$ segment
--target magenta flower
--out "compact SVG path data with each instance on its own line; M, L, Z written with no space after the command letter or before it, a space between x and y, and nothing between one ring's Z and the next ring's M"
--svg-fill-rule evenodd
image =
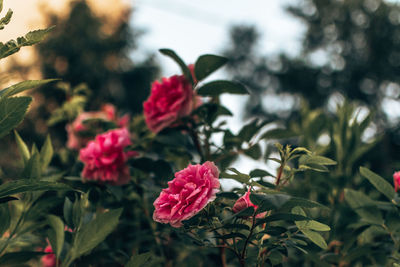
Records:
M158 222L163 223L170 223L171 226L176 227L182 226L182 221L186 220L192 217L202 210L207 204L215 199L220 187L219 178L219 170L213 163L208 161L203 164L191 165L180 171L175 173L175 177L172 181L168 182L168 188L162 190L161 194L154 202L155 210L153 214L153 219Z
M150 97L143 103L145 120L148 127L151 131L157 133L167 127L174 126L174 123L180 118L190 115L193 110L198 106L199 97L197 97L195 92L193 91L192 86L183 75L181 76L176 75L168 78L162 78L162 82L155 81L152 85Z
M398 171L394 173L393 176L394 184L396 193L399 190L400 186L400 171Z
M95 140L89 142L86 147L80 150L80 159L85 165L82 173L82 177L87 180L92 180L115 185L119 185L126 184L130 179L129 167L126 163L129 157L135 156L137 153L132 151L128 152L124 151L125 147L131 145L128 129L124 128L121 129L115 129L99 135L97 135Z
M104 129L89 129L87 125L84 124L85 121L92 119L100 119L105 121L116 122L117 126L123 128L128 126L129 120L129 115L125 115L119 118L117 117L114 105L109 104L105 104L100 111L90 112L84 112L78 115L78 117L71 123L66 125L66 129L68 136L67 147L71 149L78 150L85 146L93 137L85 137L80 135L80 133L91 130L97 133L100 133L104 131Z

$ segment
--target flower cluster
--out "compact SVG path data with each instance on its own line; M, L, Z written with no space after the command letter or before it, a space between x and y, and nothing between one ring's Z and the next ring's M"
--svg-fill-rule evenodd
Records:
M115 185L121 185L127 183L130 179L130 174L128 165L126 163L129 157L135 156L136 152L131 151L126 153L124 149L131 144L128 130L125 128L120 129L115 129L99 135L97 135L95 140L89 142L86 147L80 150L80 159L85 165L81 175L88 180L92 180Z
M106 104L102 106L101 111L88 112L84 112L78 115L78 117L71 123L66 125L66 129L68 136L67 146L69 149L78 150L85 146L95 135L99 133L104 132L104 129L92 127L89 126L86 122L97 119L103 121L115 123L119 128L127 127L129 122L129 116L125 115L119 118L118 118L116 114L116 110L114 106L110 104Z

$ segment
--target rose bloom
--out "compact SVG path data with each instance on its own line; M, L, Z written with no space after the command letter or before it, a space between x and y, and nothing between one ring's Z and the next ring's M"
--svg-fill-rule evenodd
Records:
M213 163L208 161L203 164L191 165L180 171L175 173L175 177L172 181L168 182L168 188L162 190L161 194L154 202L155 210L153 214L153 219L158 222L163 223L170 223L171 226L176 227L182 226L182 221L191 218L203 209L207 204L215 199L220 187L219 178L219 170Z
M84 112L78 115L76 119L71 123L66 125L66 129L68 136L67 147L71 149L78 150L85 146L93 137L84 137L80 135L80 133L91 130L93 130L98 133L99 133L105 130L101 129L91 129L86 125L84 123L85 121L93 119L99 119L111 122L115 122L119 128L127 127L129 122L129 115L125 115L119 118L117 117L115 107L110 104L106 104L102 106L101 111L91 112Z
M129 157L137 155L137 153L132 151L128 152L124 152L124 147L131 145L128 129L124 128L121 129L114 129L102 134L96 136L95 140L89 142L86 147L80 150L80 159L85 165L81 175L87 180L91 180L118 185L126 184L130 179L129 167L126 163Z
M395 189L396 193L399 190L400 186L400 171L396 172L393 175L393 177Z
M232 209L233 213L237 213L249 207L253 207L255 211L258 209L258 206L252 203L250 199L250 193L251 195L250 188L249 188L247 192L241 197L236 201ZM264 215L267 213L265 212L261 213L256 215L257 218L264 217Z
M57 260L56 256L53 251L51 245L48 245L44 250L44 252L49 253L41 257L41 262L43 267L55 267L57 264Z
M143 104L145 120L148 127L152 132L158 133L163 129L170 126L174 126L174 123L180 118L190 115L193 110L201 103L200 97L196 96L196 94L193 90L192 86L183 75L180 76L176 75L168 78L163 77L161 82L156 81L152 84L151 93L148 99Z

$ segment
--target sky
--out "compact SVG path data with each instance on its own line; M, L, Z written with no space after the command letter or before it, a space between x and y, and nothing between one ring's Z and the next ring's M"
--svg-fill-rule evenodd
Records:
M219 54L229 42L229 26L238 24L255 25L262 31L262 39L259 44L260 49L264 54L284 51L292 55L296 54L299 50L301 37L306 27L283 10L287 4L299 2L294 0L228 0L209 0L195 1L173 0L133 0L134 11L133 25L138 26L146 31L141 40L142 47L149 52L153 52L161 48L170 48L174 50L187 62L194 62L199 55L207 53ZM164 69L164 74L169 75L177 71L177 67L169 60L158 56Z

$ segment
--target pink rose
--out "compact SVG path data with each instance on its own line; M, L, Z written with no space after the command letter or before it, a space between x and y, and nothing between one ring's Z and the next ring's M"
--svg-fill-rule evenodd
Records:
M251 195L250 188L249 188L247 192L241 197L236 201L232 209L233 213L237 213L249 207L253 207L255 211L258 209L258 206L252 203L250 199L250 193ZM256 215L257 218L263 217L266 213L265 212Z
M220 187L219 178L219 170L213 163L208 161L203 164L190 165L186 168L176 173L174 179L168 183L168 188L162 190L161 194L154 202L155 210L153 214L153 219L158 222L163 223L169 223L174 227L178 227L182 226L182 221L191 218L203 209L207 204L215 199Z
M180 118L190 115L193 110L197 105L196 104L198 98L193 90L192 86L183 75L181 76L176 75L168 78L162 78L162 82L155 81L152 85L150 97L143 103L145 120L148 127L151 131L157 133L167 127L172 126Z
M51 245L48 245L44 250L44 252L49 253L41 257L41 262L43 267L55 267L57 264L57 260L56 256L53 251Z
M128 131L125 127L121 129L114 129L102 134L96 136L95 140L88 143L86 147L80 150L80 160L85 164L82 175L85 179L108 183L115 185L121 185L127 183L130 179L130 175L129 168L126 163L129 157L134 156L138 153L134 152L124 152L124 147L131 145Z
M396 193L399 190L400 186L400 171L396 172L393 175L393 177L395 189Z
M78 150L85 146L92 138L91 136L85 137L81 136L80 133L91 130L96 133L100 133L104 131L104 129L90 129L84 122L91 119L100 119L105 121L116 122L117 126L123 128L128 126L129 120L129 115L125 115L119 119L116 115L115 107L110 104L106 104L102 106L101 111L91 112L84 112L78 115L78 117L71 123L66 125L66 128L68 135L67 147L71 149Z

